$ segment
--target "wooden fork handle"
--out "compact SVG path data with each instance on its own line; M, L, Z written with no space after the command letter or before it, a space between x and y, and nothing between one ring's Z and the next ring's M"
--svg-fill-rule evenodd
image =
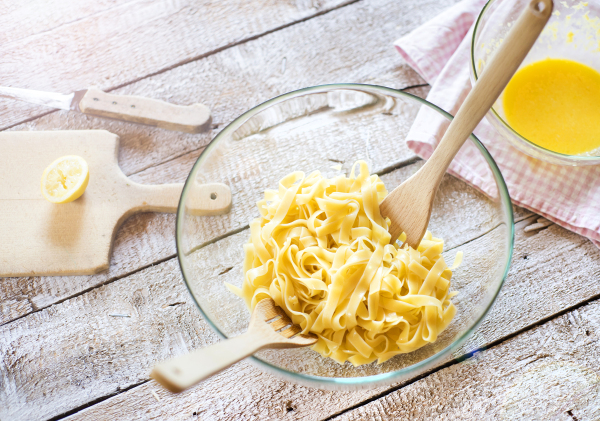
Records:
M521 14L497 51L493 55L457 113L431 157L422 169L422 173L427 173L436 178L440 181L453 158L481 120L492 106L522 62L533 45L550 17L553 7L553 0L532 0Z
M178 393L227 368L237 362L268 346L271 342L259 334L248 332L231 339L221 341L214 345L193 351L189 353L157 364L153 369L150 376L173 393Z

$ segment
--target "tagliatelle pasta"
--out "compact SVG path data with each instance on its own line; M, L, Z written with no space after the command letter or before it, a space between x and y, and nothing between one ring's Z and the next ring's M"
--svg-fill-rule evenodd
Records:
M251 239L245 246L244 277L242 289L226 284L230 290L245 300L251 311L261 299L271 297L303 331L319 335L314 350L341 363L348 361L356 366L376 361L381 363L398 354L410 352L435 341L453 319L456 309L450 299L457 293L449 292L452 270L460 263L461 253L457 254L454 266L449 269L441 254L445 243L428 232L416 250L408 247L400 248L390 243L389 222L380 215L379 205L387 194L384 184L377 175L370 175L366 163L359 160L348 177L342 175L327 180L317 171L306 177L303 172L293 172L280 181L278 190L266 190L264 199L258 202L261 218L251 221ZM355 174L357 164L360 172Z

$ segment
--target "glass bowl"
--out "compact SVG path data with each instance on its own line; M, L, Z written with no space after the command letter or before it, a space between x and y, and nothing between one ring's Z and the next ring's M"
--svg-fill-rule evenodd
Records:
M317 170L330 177L340 171L348 172L355 160L366 160L372 171L380 174L389 192L421 165L405 147L405 138L419 109L423 106L434 118L451 119L451 115L422 99L404 92L378 86L351 84L337 84L306 88L271 99L244 113L221 131L200 155L185 183L177 215L176 237L178 256L184 279L193 298L207 322L222 337L237 336L246 330L250 315L245 303L226 288L225 281L240 287L243 279L243 245L249 238L248 223L259 215L256 203L268 188L277 188L279 180L292 171L311 172ZM458 245L465 255L461 266L455 271L452 282L459 295L453 299L458 309L455 319L436 341L412 353L397 356L380 365L374 363L355 368L349 363L342 365L317 353L309 348L261 351L250 359L260 367L286 379L310 386L333 389L354 389L389 384L413 377L452 358L452 352L465 353L466 341L493 304L508 271L513 248L513 215L509 196L503 179L491 156L474 135L464 144L476 150L492 186L485 195L447 174L436 198L430 226L432 232L446 240L445 260L452 263ZM232 204L230 212L219 216L198 216L189 211L201 185L216 182L225 183L231 188Z
M554 0L554 8L552 16L538 39L519 68L546 58L557 58L573 60L600 71L600 17L600 0L591 0L584 2L577 0ZM495 51L530 0L490 0L482 10L475 24L471 42L471 56L470 77L473 84L483 70L488 59ZM568 155L552 151L537 145L521 135L508 124L503 108L501 95L486 116L488 121L515 147L529 156L555 164L576 166L600 164L600 149L579 155Z

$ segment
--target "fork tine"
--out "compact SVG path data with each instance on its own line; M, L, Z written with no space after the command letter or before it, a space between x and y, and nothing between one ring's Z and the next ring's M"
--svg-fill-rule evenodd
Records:
M268 324L275 322L277 320L281 319L281 316L278 315L273 318L267 319L264 321Z
M295 335L301 332L302 330L299 326L295 325L292 325L287 329L281 332L279 332L281 335L287 338L290 338Z
M283 318L288 318L287 314L278 306L273 302L273 304L266 307L264 312L265 318L266 316L265 320L270 320L276 317L276 316L280 316Z
M302 328L294 323L281 307L277 306L275 302L271 299L262 299L257 305L255 312L260 311L260 318L263 320L277 333L296 344L302 346L310 345L314 344L317 338L316 335L310 333L305 335L301 334Z
M276 331L277 331L287 326L293 324L288 320L284 320L286 319L282 318L270 324L271 327Z

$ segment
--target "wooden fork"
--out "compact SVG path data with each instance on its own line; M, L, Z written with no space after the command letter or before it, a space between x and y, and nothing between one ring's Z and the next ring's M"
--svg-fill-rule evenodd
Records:
M188 354L171 359L156 365L150 375L155 380L172 392L178 393L211 376L262 349L269 348L293 348L313 345L318 340L315 334L300 334L302 329L298 326L294 325L282 309L276 305L271 298L260 300L254 309L247 332L234 338L222 341L212 346L194 351Z

